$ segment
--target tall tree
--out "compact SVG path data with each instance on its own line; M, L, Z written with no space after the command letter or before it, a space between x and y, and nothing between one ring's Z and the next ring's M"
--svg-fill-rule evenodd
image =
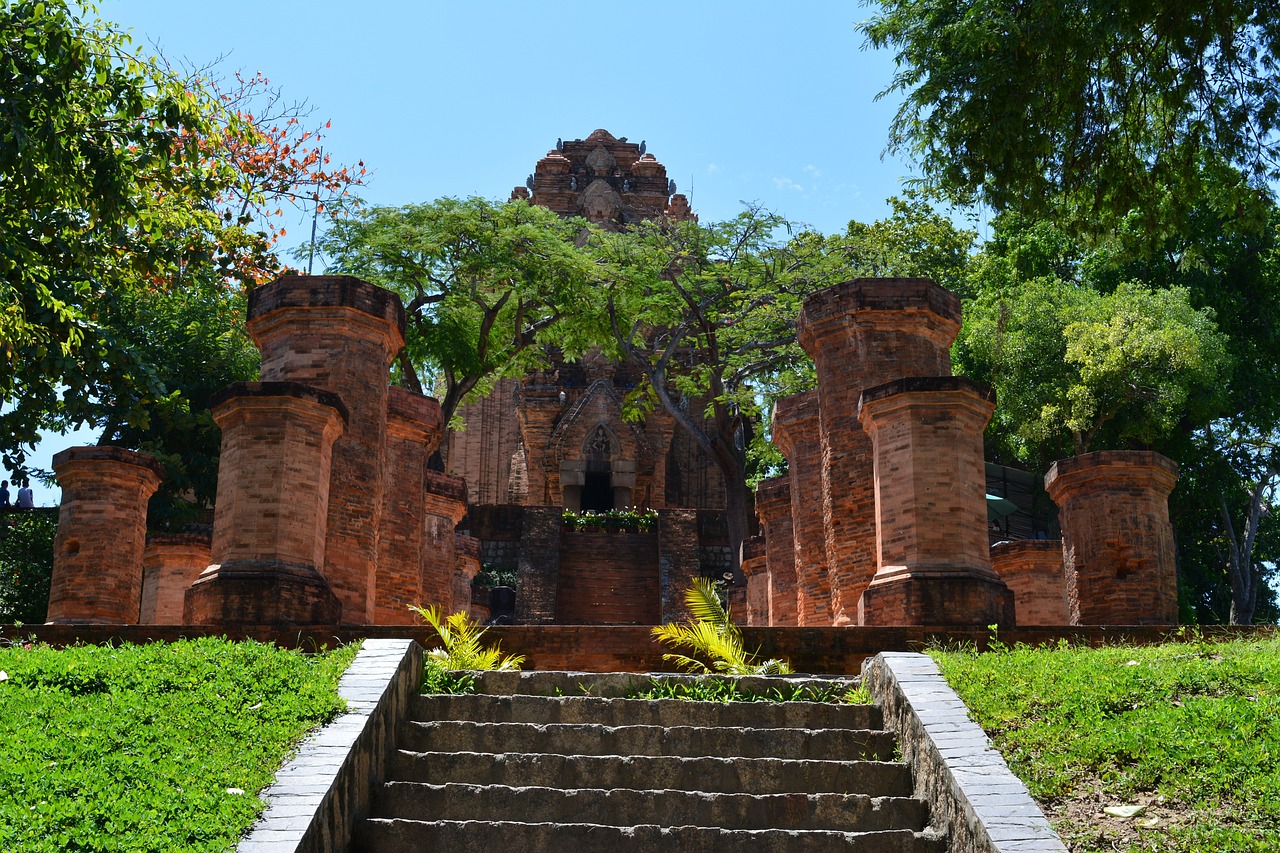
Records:
M1203 166L1215 164L1239 171L1244 178L1214 187L1214 202L1222 212L1257 213L1266 183L1280 178L1280 88L1275 81L1280 54L1280 16L1270 0L1186 0L1182 2L1071 2L1067 0L880 0L878 14L859 26L871 45L895 50L899 69L886 93L906 95L890 130L889 147L917 157L928 185L958 200L981 199L996 209L1067 218L1082 230L1101 234L1134 212L1145 220L1149 234L1186 230L1188 211L1207 197Z
M591 256L578 245L586 223L519 200L499 204L478 198L462 200L446 198L428 204L371 208L334 221L319 244L333 272L352 273L399 293L404 300L407 320L406 345L398 361L400 379L413 390L442 385L441 404L447 423L468 394L502 376L521 371L546 356L541 344L560 346L568 356L582 353L598 340L603 320L600 301L591 294L599 273Z

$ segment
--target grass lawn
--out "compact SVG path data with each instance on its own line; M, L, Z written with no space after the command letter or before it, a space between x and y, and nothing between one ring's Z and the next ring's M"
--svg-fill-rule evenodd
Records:
M1113 851L1280 851L1280 637L1274 635L1222 643L1198 640L1151 647L1001 648L992 653L932 652L945 676L1038 801L1074 853ZM1136 817L1119 817L1104 813L1104 807L1142 806Z
M0 649L0 849L9 853L61 853L65 851L230 851L263 807L254 794L270 782L275 771L304 732L340 714L344 707L336 692L337 679L356 654L354 646L314 657L264 644L202 639L175 643L112 647L82 646L63 650L19 644Z

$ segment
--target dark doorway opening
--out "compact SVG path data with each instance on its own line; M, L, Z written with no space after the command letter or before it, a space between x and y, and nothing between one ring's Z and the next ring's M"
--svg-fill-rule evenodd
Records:
M582 489L580 506L583 511L605 512L613 509L613 493L610 474L587 472L585 476L585 481Z

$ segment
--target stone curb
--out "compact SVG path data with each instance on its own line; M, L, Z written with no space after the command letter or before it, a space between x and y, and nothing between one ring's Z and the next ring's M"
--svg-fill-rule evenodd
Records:
M237 853L335 853L349 849L356 822L369 814L372 790L383 781L386 762L394 747L398 723L418 689L422 671L422 648L410 639L385 640L367 639L339 683L339 695L349 703L347 712L308 737L262 795L268 807L246 837L236 846Z
M930 802L933 826L949 834L949 853L1067 853L1067 849L1021 781L1009 769L1002 756L993 748L982 729L969 718L965 705L944 680L932 659L920 653L883 652L864 662L863 683L884 712L886 726L898 733L903 757L914 769L915 795Z

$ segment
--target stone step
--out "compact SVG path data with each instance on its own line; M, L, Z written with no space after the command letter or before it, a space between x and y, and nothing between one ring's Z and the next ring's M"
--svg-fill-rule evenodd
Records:
M683 853L793 853L798 850L819 853L946 853L946 839L906 829L857 833L817 830L730 830L713 827L640 825L625 827L578 823L533 823L461 821L418 821L401 819L373 818L361 822L357 829L354 848L357 853L416 853L423 850L446 850L452 853L490 853L497 850L572 851L576 853L651 853L655 851L679 851Z
M531 670L527 671L488 671L468 673L474 677L477 693L501 695L522 694L548 696L593 696L624 698L656 684L675 685L707 684L711 682L734 686L738 693L771 696L781 693L790 700L797 690L813 689L839 693L855 688L858 683L856 678L794 674L774 676L743 676L697 675L673 673L603 673Z
M595 756L510 752L495 755L488 752L419 752L399 751L391 755L386 776L390 779L435 784L454 782L478 785L533 786L580 788L666 789L730 793L749 792L758 794L841 793L904 797L912 795L910 769L903 763L872 761L794 760L775 758L682 757L674 756Z
M481 723L464 721L407 722L402 730L401 747L410 751L536 752L570 755L652 755L758 757L842 760L872 759L889 760L895 756L896 739L890 732L841 729L768 729L680 726L605 726L590 724L548 723Z
M882 710L876 705L802 702L711 702L670 699L656 700L611 699L582 696L547 697L528 695L440 695L415 696L410 709L411 719L418 721L481 720L489 722L562 723L595 723L612 726L630 725L824 729L833 728L869 730L883 728Z
M467 821L557 820L624 827L653 822L666 826L696 826L751 830L778 828L860 832L921 828L928 820L927 804L917 799L836 793L755 795L751 793L714 793L698 791L539 787L519 787L460 784L435 785L406 782L388 782L377 791L372 815L424 821Z

